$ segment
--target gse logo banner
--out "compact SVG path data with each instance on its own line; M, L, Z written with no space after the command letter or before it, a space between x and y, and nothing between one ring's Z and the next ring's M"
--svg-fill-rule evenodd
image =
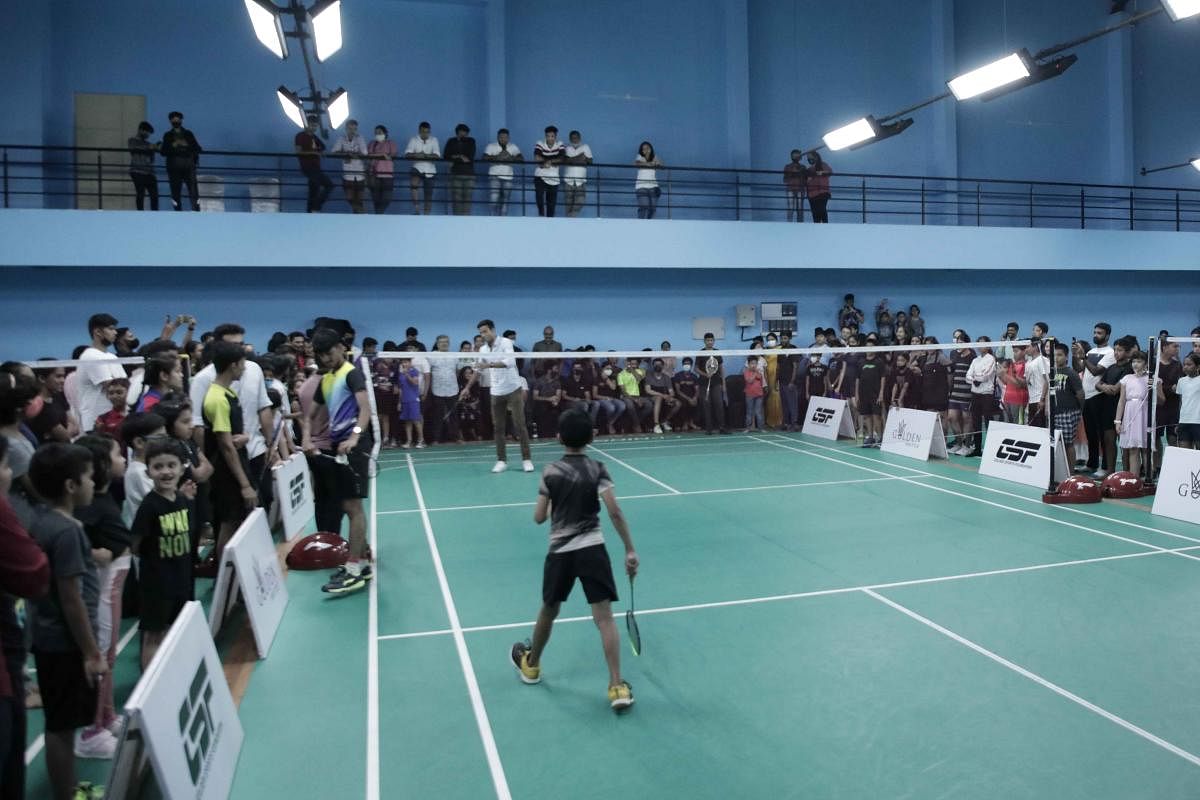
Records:
M847 409L845 400L820 397L811 397L806 412L805 422L802 433L835 441L840 437L855 438L854 426Z
M1200 450L1195 450L1173 447L1167 447L1164 453L1162 466L1152 511L1155 515L1165 516L1195 524L1200 522Z
M947 458L947 452L944 433L938 413L914 409L897 408L891 410L888 415L880 447L881 451L924 461L932 457Z
M213 746L220 732L215 727L209 704L213 694L213 689L205 661L200 661L190 685L188 695L184 698L179 714L180 734L193 786L199 784Z
M301 473L292 478L289 485L290 491L290 507L292 511L296 511L304 501L305 491L307 483L307 474Z
M307 460L303 454L296 454L273 469L272 475L279 504L280 517L286 539L290 541L304 531L314 517L315 509L314 497Z
M979 470L980 474L1043 489L1048 488L1051 460L1056 450L1050 447L1049 429L991 421L988 426Z
M1012 462L1027 468L1032 466L1026 463L1036 456L1043 447L1038 443L1005 438L995 453L996 458Z

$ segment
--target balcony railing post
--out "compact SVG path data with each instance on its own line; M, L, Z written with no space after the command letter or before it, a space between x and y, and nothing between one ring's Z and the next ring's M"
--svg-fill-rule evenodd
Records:
M981 184L977 183L976 200L976 221L977 227L981 226Z
M922 179L920 201L921 215L921 225L926 225L926 182Z
M595 173L595 180L596 186L595 190L596 204L596 214L597 218L601 218L601 195L602 191L601 178L601 172L600 168L596 168Z
M3 182L4 208L9 208L9 180L8 157L8 152L6 148L3 153Z
M1033 184L1030 184L1029 189L1029 227L1034 228L1034 188Z
M740 213L740 173L735 173L735 220L740 221L741 218Z
M864 178L861 183L861 220L864 225L867 221L867 184Z
M1134 231L1134 224L1135 220L1134 211L1134 193L1132 189L1130 189L1129 194L1129 229Z
M97 151L97 198L98 208L102 210L103 208L103 183L102 160L102 154Z
M672 174L670 168L667 171L667 218L668 220L672 219Z
M1177 232L1181 230L1181 218L1180 195L1178 191L1175 194L1175 229Z
M1086 223L1086 206L1085 191L1082 187L1080 190L1080 225L1081 229L1085 229Z

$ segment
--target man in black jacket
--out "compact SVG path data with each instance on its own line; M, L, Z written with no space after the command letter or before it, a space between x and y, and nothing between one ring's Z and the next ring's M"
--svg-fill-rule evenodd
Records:
M174 209L181 212L181 191L183 183L187 184L192 211L200 211L196 169L201 148L192 132L182 126L183 114L178 111L173 111L167 116L172 127L163 137L162 146Z

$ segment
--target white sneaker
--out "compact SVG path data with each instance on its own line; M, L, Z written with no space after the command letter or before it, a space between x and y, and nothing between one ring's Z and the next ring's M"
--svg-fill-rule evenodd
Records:
M530 460L522 460L522 467L523 471L528 473L534 471L534 463Z
M110 732L104 728L100 728L85 739L82 730L77 731L75 738L74 753L76 757L88 759L112 759L115 754L118 742L117 738Z
M663 433L663 429L662 425L655 425L653 431L656 434L661 434Z
M507 469L507 465L505 461L497 461L491 471L494 474L503 472Z
M673 430L672 426L669 423L665 422L661 424L664 430L669 432Z
M1106 469L1100 468L1095 471L1092 475L1092 477L1099 480L1103 480L1105 478L1110 474Z
M124 718L120 715L115 716L105 727L110 733L119 740L124 728Z

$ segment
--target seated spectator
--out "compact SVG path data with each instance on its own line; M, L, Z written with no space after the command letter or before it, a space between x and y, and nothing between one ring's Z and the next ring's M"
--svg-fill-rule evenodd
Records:
M599 377L595 384L594 395L604 414L607 433L611 435L616 433L615 426L625 413L626 407L622 399L618 382L619 367L610 359L601 368Z
M652 410L652 405L642 391L642 382L646 374L639 366L639 359L631 358L626 360L626 368L617 375L617 381L629 420L630 431L634 433L642 433L644 425Z
M661 433L672 430L671 420L680 408L680 402L674 395L672 375L666 369L664 359L657 358L652 361L652 370L646 377L644 383L646 394L653 404L653 420L655 433Z
M594 429L596 429L601 408L600 402L593 399L593 382L585 370L583 363L577 360L573 363L569 375L562 382L562 398L564 410L575 408L582 410L588 414Z

